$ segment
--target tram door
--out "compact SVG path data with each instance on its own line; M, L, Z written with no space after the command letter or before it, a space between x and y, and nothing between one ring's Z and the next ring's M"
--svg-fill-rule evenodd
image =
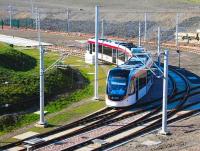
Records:
M92 44L88 44L88 48L89 54L92 54Z
M117 53L116 49L112 49L112 62L115 63L116 63L116 57Z

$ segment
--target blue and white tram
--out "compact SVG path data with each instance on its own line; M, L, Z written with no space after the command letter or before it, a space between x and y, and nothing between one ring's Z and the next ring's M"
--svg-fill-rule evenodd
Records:
M112 63L119 65L109 71L107 79L106 102L107 106L116 107L124 107L129 106L137 102L141 98L146 95L150 88L153 82L152 74L151 71L145 69L150 68L153 64L152 60L147 52L143 51L143 48L137 48L137 46L131 43L127 42L119 41L104 39L98 39L99 52L98 59L100 59ZM88 47L85 55L85 59L86 63L94 64L95 48L95 40L96 39L92 38L88 40Z
M152 64L153 66L153 62L145 53L147 52L142 52L144 53L137 54L137 57L133 57L123 64L110 70L108 74L107 80L106 101L107 106L114 107L124 107L132 105L135 103L141 98L146 95L150 88L153 82L152 74L151 71L147 70L147 68L151 68Z

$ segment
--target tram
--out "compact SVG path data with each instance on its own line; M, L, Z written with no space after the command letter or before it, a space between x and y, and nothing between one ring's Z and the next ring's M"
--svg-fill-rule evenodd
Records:
M98 59L112 63L118 65L112 69L108 72L107 78L106 89L106 105L112 107L126 107L134 104L140 99L145 96L148 92L153 83L153 73L149 70L153 65L154 63L151 57L150 53L146 52L143 48L139 48L135 45L131 43L127 42L119 41L104 39L99 39L98 42L99 50ZM87 51L85 55L85 62L94 64L95 52L95 39L91 37L88 41Z
M129 59L132 55L131 48L136 48L137 46L132 43L120 41L105 39L99 39L98 42L99 52L98 59L111 63L118 64L118 65L122 64ZM88 38L87 46L87 50L85 56L85 62L87 63L94 64L95 56L95 39L93 38L89 39Z
M141 54L137 54L137 57L133 57L123 64L114 68L109 71L107 78L106 99L106 105L112 107L126 107L134 104L140 99L145 96L148 92L153 83L153 76L152 72L148 69L153 65L153 61L149 57L149 55L144 53L139 53Z

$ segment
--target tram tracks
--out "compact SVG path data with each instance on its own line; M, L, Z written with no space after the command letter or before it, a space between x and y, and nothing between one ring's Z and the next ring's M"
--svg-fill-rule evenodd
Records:
M144 134L148 132L150 132L161 126L162 117L161 113L160 115L155 116L148 119L145 119L147 120L142 122L145 123L150 123L146 126L142 127L141 128L136 130L137 131L132 130L131 132L130 128L131 129L135 126L133 121L132 125L133 124L131 128L131 125L127 126L127 130L128 128L130 130L128 135L124 137L118 138L118 140L114 140L114 137L113 139L114 141L107 144L103 146L92 149L90 150L99 150L111 148L115 146L123 143L136 137ZM190 95L189 94L190 91L193 90L200 88L198 87L191 89L187 80L185 77L183 77L185 80L187 84L187 88L186 92L183 97L183 100L178 104L174 110L170 111L168 111L168 118L173 117L177 113L182 110L190 106L192 106L196 104L200 103L200 102L197 102L185 105L184 107L184 105L188 98L188 97L192 96L196 94L199 94L199 92L196 92ZM183 115L180 115L177 117L170 119L169 122L170 123L177 120L185 117L189 115L191 115L200 111L199 109L197 110L191 111ZM102 137L100 138L106 140L106 139L105 135L104 137ZM116 139L116 133L117 135L116 131L114 136ZM109 141L108 138L107 141ZM119 129L118 131L120 131Z
M151 121L156 121L151 123L145 127L138 130L134 132L130 133L126 136L100 147L91 149L91 150L95 151L100 150L108 150L113 148L117 146L117 145L121 145L128 142L137 137L153 131L161 127L161 120L163 119L156 120L162 116L160 114L159 116L157 116L150 118L145 121L143 121L143 123L147 123ZM172 115L168 115L168 118L172 117L172 118L168 120L168 124L182 119L195 114L199 112L200 112L200 109L198 109L185 113L186 114L176 115L178 116L173 118L173 116ZM186 109L187 107L195 105L200 103L200 101L198 102L187 105L183 107L182 108L182 109ZM175 116L178 111L177 109L176 111L170 112L174 114Z
M24 140L30 139L36 137L45 137L56 134L56 133L66 130L73 128L76 126L83 125L84 123L88 123L93 122L96 117L96 120L100 119L108 115L110 115L114 113L110 111L113 109L111 108L105 107L107 108L104 108L83 118L74 122L68 124L55 129L50 131L43 134L35 135L37 136L30 137L26 139L15 142L1 147L0 148L0 149L4 150L3 149L11 148L22 144Z
M95 139L99 139L110 142L109 141L109 137L118 137L115 135L119 134L119 135L124 132L124 133L131 132L131 130L133 134L137 136L136 134L138 134L138 135L146 132L146 129L152 128L156 125L160 125L162 118L161 120L162 115L160 114L156 115L161 108L161 105L160 107L148 114L136 120L129 124L111 132L104 135L100 136L96 138ZM106 149L106 147L110 147L114 144L118 144L120 142L118 141L114 141L103 146L95 148L94 146L89 146L94 144L93 143L94 139L84 142L80 144L75 145L69 148L63 149L64 150L86 150L99 150ZM183 95L182 101L175 107L177 108L171 111L168 111L168 116L172 116L184 108L183 106L189 96L189 93L191 89L187 79L186 80L184 76L181 78L183 78L186 84L186 89L184 94ZM141 130L133 130L133 128L138 128L138 125L142 125L146 124L150 124L142 127ZM126 137L122 137L122 138L118 140L124 141L125 138L126 140ZM178 98L177 98L170 102L171 103L175 101L178 101ZM151 115L155 115L153 116L151 117ZM181 94L182 92L178 93ZM89 147L84 147L87 146ZM149 116L150 118L148 118ZM114 138L112 139L114 140ZM134 131L136 132L133 132Z
M138 110L128 113L125 112L128 110L121 110L114 112L115 113L111 115L113 116L109 116L105 118L95 122L77 130L73 131L72 132L61 136L50 140L48 140L45 142L44 143L33 146L34 149L41 148L43 146L45 146L53 143L58 142L64 139L73 137L74 136L78 136L84 133L93 131L98 131L98 128L100 128L104 126L106 127L109 124L113 124L114 122L118 122L123 120L127 120L129 118L134 118L138 115L140 116L141 114L146 112L149 108L148 109L144 109ZM43 147L41 150L45 150Z
M80 120L59 128L51 131L44 134L41 134L36 137L41 138L47 140L41 144L33 146L36 148L42 145L46 145L55 141L57 141L61 139L63 139L63 137L71 137L75 135L77 135L81 133L86 132L94 128L96 128L104 125L108 123L108 120L116 117L115 122L117 120L119 120L127 117L127 114L121 117L117 117L118 116L121 114L122 114L127 111L130 107L126 109L124 109L114 110L110 108L106 108L100 111L90 115ZM2 147L0 149L6 149L22 145L24 141L34 138L35 136L27 139L10 144ZM135 111L131 116L139 114L144 111L140 110L137 110L139 111ZM55 135L55 138L52 137L52 135ZM58 133L61 133L61 135L58 135ZM50 139L48 138L49 136L50 138ZM65 132L68 131L67 133Z
M44 134L42 134L32 137L10 144L4 146L0 148L1 149L5 149L12 148L16 146L22 146L23 142L29 139L31 139L35 137L44 138L46 137L46 142L43 143L37 146L37 145L33 147L37 147L36 148L42 145L45 145L52 142L57 141L60 139L63 139L63 137L69 137L77 134L82 133L85 131L89 131L92 128L97 128L98 126L102 126L108 123L114 122L114 121L118 121L141 113L148 109L139 110L133 111L135 112L128 114L129 113L122 114L125 112L129 109L132 108L138 108L144 105L142 104L144 103L140 103L138 104L133 106L125 109L121 109L115 112L110 108L106 108L100 111L90 115L80 120L67 125L61 127L51 131ZM84 124L88 126L87 127L78 129L73 129L76 131L71 131L73 132L67 134L62 132L72 129L79 126L79 125L83 126ZM50 140L47 139L49 135L51 139L52 137L50 136L54 135L57 135L59 133L63 133L58 137L56 137ZM152 102L153 101L146 103L146 105L148 104L149 106ZM109 122L107 121L111 119L114 118L113 121L109 121ZM159 101L159 99L155 100L154 101L154 102ZM124 115L120 117L120 114L121 114ZM175 91L175 87L174 85L174 89ZM168 96L171 97L171 96L172 95ZM91 125L90 123L91 121Z
M105 140L108 136L110 137L115 135L118 133L126 132L128 130L149 123L150 125L151 121L152 120L156 121L155 120L159 121L161 117L160 113L159 113L161 109L161 104L159 107L153 106L150 105L152 103L155 101L159 102L160 100L158 99L147 103L151 106L146 108L133 111L134 112L126 112L128 109L125 110L121 109L117 111L108 112L106 111L111 111L111 109L105 109L105 112L101 110L100 114L97 112L94 117L93 114L87 117L85 122L84 119L80 120L81 121L87 125L86 127L77 131L64 135L61 136L54 139L48 140L45 142L41 144L33 146L32 150L33 149L44 150L49 150L44 148L45 145L47 149L49 144L56 144L56 146L62 145L63 142L63 144L67 144L69 142L62 141L68 138L70 138L76 136L81 136L81 134L88 133L92 131L96 131L103 126L110 125L108 124L113 125L115 121L116 123L123 120L127 120L129 117L132 121L130 123L130 121L126 123L119 128L113 129L109 132L101 135L97 137L90 140L88 140L83 136L84 141L80 143L71 145L70 147L59 149L60 150L71 150L80 149L83 147L88 145L89 144L87 143L92 144L94 139L101 139ZM181 91L177 93L176 86L173 82L173 85L174 88L172 92L174 92L169 96L170 100L170 103L172 103L183 99L187 97L190 90L195 90L194 88L190 89L188 85L187 89L185 91ZM66 129L62 128L61 127L60 131L54 131L54 133L58 133ZM93 120L92 124L87 124L86 120L90 121ZM139 107L145 104L141 103L140 103L135 106ZM41 138L45 138L43 137L48 135L44 134L39 136ZM100 118L96 122L95 120L95 116ZM185 103L179 103L179 106L181 106ZM175 97L178 95L182 95L183 96ZM50 146L50 150L54 150ZM65 128L68 127L69 129L69 126L65 126ZM50 132L49 135L53 133L53 132ZM196 94L199 92L193 92ZM60 145L59 142L61 142L62 143ZM148 111L153 110L150 112Z
M134 116L145 112L149 110L154 109L157 107L156 106L152 107L151 107L141 110L126 114L118 118L111 119L103 123L100 123L102 124L94 128L96 129L100 126L101 127L105 125L106 123L107 125L118 121L119 121L129 118L133 117ZM59 138L61 140L68 137L65 136L63 136L65 137ZM154 112L152 112L149 114L148 115L149 117L151 113L153 116ZM176 88L174 87L173 93L174 93ZM157 110L155 110L155 113L159 111ZM43 147L42 150L45 150ZM159 100L154 100L157 101ZM143 117L144 118L147 116ZM37 148L36 145L35 147ZM172 97L171 95L170 97ZM58 141L60 140L58 140L56 140Z

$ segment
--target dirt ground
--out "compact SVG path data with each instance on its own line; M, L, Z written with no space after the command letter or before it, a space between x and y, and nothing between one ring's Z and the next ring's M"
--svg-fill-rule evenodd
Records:
M66 25L67 23L67 15L66 10L68 7L70 11L69 16L69 28L70 32L94 33L95 4L100 4L100 19L104 19L104 35L126 37L138 37L138 22L141 21L142 31L144 28L144 12L148 12L147 15L147 27L148 33L147 37L150 39L154 38L153 35L159 25L163 31L163 36L164 40L175 37L169 37L168 33L172 34L175 32L176 22L176 12L180 12L179 17L180 32L195 32L199 27L199 11L200 5L199 0L130 0L106 0L61 0L57 1L51 0L32 0L33 4L31 6L31 0L0 0L0 22L2 18L8 25L9 19L8 5L11 4L13 7L12 19L21 19L34 18L34 14L31 14L33 8L38 7L40 11L41 20L41 29L48 29L60 31L67 31L68 29ZM143 31L142 33L142 37L144 35Z
M139 11L149 10L150 11L155 10L153 11L166 10L170 10L168 11L175 10L173 11L180 10L185 10L185 9L194 11L199 9L198 0L194 1L195 0L167 0L163 1L159 0L143 0L141 3L141 0L131 0L133 1L127 0L117 0L119 1L113 0L108 0L110 1L104 0L61 0L57 1L53 0L32 0L34 6L37 6L43 8L48 8L52 10L55 9L60 9L69 8L77 10L83 9L84 10L93 10L95 5L99 4L97 5L103 6L103 9L107 11L111 11L115 10L115 12L124 11L136 10ZM23 0L1 0L0 3L1 8L5 8L10 4L11 4L22 9L30 9L31 5L31 1Z
M199 130L200 124L200 116L198 115L185 120L175 123L169 125L168 128L171 134L167 136L160 135L157 131L147 135L140 137L139 137L128 143L124 145L112 150L119 151L125 151L129 150L140 151L196 151L200 150L200 128ZM150 141L154 143L156 144L147 145L145 143L150 142Z

